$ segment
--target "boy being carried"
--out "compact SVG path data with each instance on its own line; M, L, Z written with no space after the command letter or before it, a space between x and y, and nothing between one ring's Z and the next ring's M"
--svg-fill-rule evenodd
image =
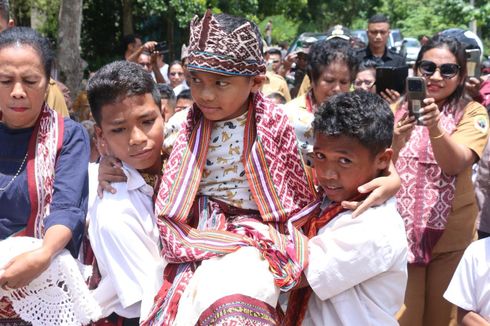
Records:
M137 64L126 61L117 61L101 68L90 80L88 86L88 97L93 116L96 122L96 133L115 157L122 161L123 170L127 177L127 182L113 184L117 192L104 195L103 199L97 199L89 212L89 234L91 246L95 255L101 276L101 280L93 295L102 307L104 316L119 317L135 320L125 320L124 325L139 325L139 316L147 314L154 296L161 287L163 268L159 245L159 234L155 219L153 198L162 169L163 119L160 110L160 94L151 76ZM143 307L146 299L147 307Z
M287 225L288 219L315 198L314 189L309 186L301 161L294 130L284 112L263 98L259 90L264 79L265 65L262 55L260 36L257 26L244 19L222 14L213 16L209 10L201 21L197 17L192 21L187 68L190 74L190 85L195 103L191 109L174 145L163 175L156 205L163 248L162 252L169 263L165 269L164 284L157 298L155 308L147 321L148 324L180 325L237 323L242 324L255 320L259 325L275 325L278 319L275 311L280 289L285 290L292 288L300 277L305 255L304 238L291 224Z
M377 96L363 91L335 95L321 106L313 123L315 138L313 160L318 181L323 191L323 198L306 209L314 209L318 217L310 220L303 229L310 239L308 243L309 263L304 272L307 287L292 291L286 315L286 325L398 325L395 315L403 304L407 275L407 244L403 221L397 212L394 197L378 207L370 208L356 218L352 218L352 211L345 211L340 203L346 200L359 200L358 187L377 177L390 163L392 154L391 145L393 130L393 114L384 100Z

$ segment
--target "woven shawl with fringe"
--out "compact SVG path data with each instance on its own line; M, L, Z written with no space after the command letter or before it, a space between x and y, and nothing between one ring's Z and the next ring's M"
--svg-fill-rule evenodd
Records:
M286 291L295 286L307 262L306 239L297 229L309 218L310 211L304 210L298 215L294 215L315 199L315 192L308 183L306 174L299 155L295 133L285 113L257 93L250 98L251 103L248 113L244 136L242 160L253 197L257 204L262 221L270 226L270 238L266 241L253 236L254 232L250 232L246 235L224 230L199 230L189 226L189 215L197 194L206 158L212 127L212 122L204 118L196 105L190 110L187 121L179 135L164 172L155 206L163 247L162 254L172 267L166 269L166 276L172 275L174 282L188 282L195 267L193 263L233 252L244 246L256 246L268 261L277 286ZM165 284L156 299L154 309L144 324L170 324L183 289L172 290ZM153 318L162 314L168 316L163 322L153 322Z

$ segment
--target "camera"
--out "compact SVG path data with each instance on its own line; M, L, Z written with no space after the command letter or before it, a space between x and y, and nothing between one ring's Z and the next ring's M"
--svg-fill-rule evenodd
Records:
M157 43L154 48L154 52L155 52L164 53L162 54L168 53L167 43L166 41L162 41Z

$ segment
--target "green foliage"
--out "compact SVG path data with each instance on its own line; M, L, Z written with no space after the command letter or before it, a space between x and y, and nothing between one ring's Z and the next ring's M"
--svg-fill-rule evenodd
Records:
M38 9L40 13L45 14L45 19L42 25L39 29L39 32L49 37L50 39L55 40L57 39L58 24L58 20L60 5L60 0L32 0L32 6Z
M265 27L268 21L272 19L272 43L275 44L286 41L288 42L294 39L298 35L298 31L299 23L287 18L283 15L276 15L267 17L258 25L261 32L265 38Z

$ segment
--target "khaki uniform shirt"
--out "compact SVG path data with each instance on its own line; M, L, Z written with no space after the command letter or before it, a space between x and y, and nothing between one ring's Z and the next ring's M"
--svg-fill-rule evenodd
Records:
M455 197L452 206L452 211L448 218L448 222L442 236L433 250L434 253L449 252L465 249L475 237L475 223L478 212L473 186L471 178L472 172L472 166L470 165L456 177L456 182ZM486 109L476 102L470 102L466 108L463 116L451 137L456 142L469 148L480 158L487 142L488 134L489 119Z

